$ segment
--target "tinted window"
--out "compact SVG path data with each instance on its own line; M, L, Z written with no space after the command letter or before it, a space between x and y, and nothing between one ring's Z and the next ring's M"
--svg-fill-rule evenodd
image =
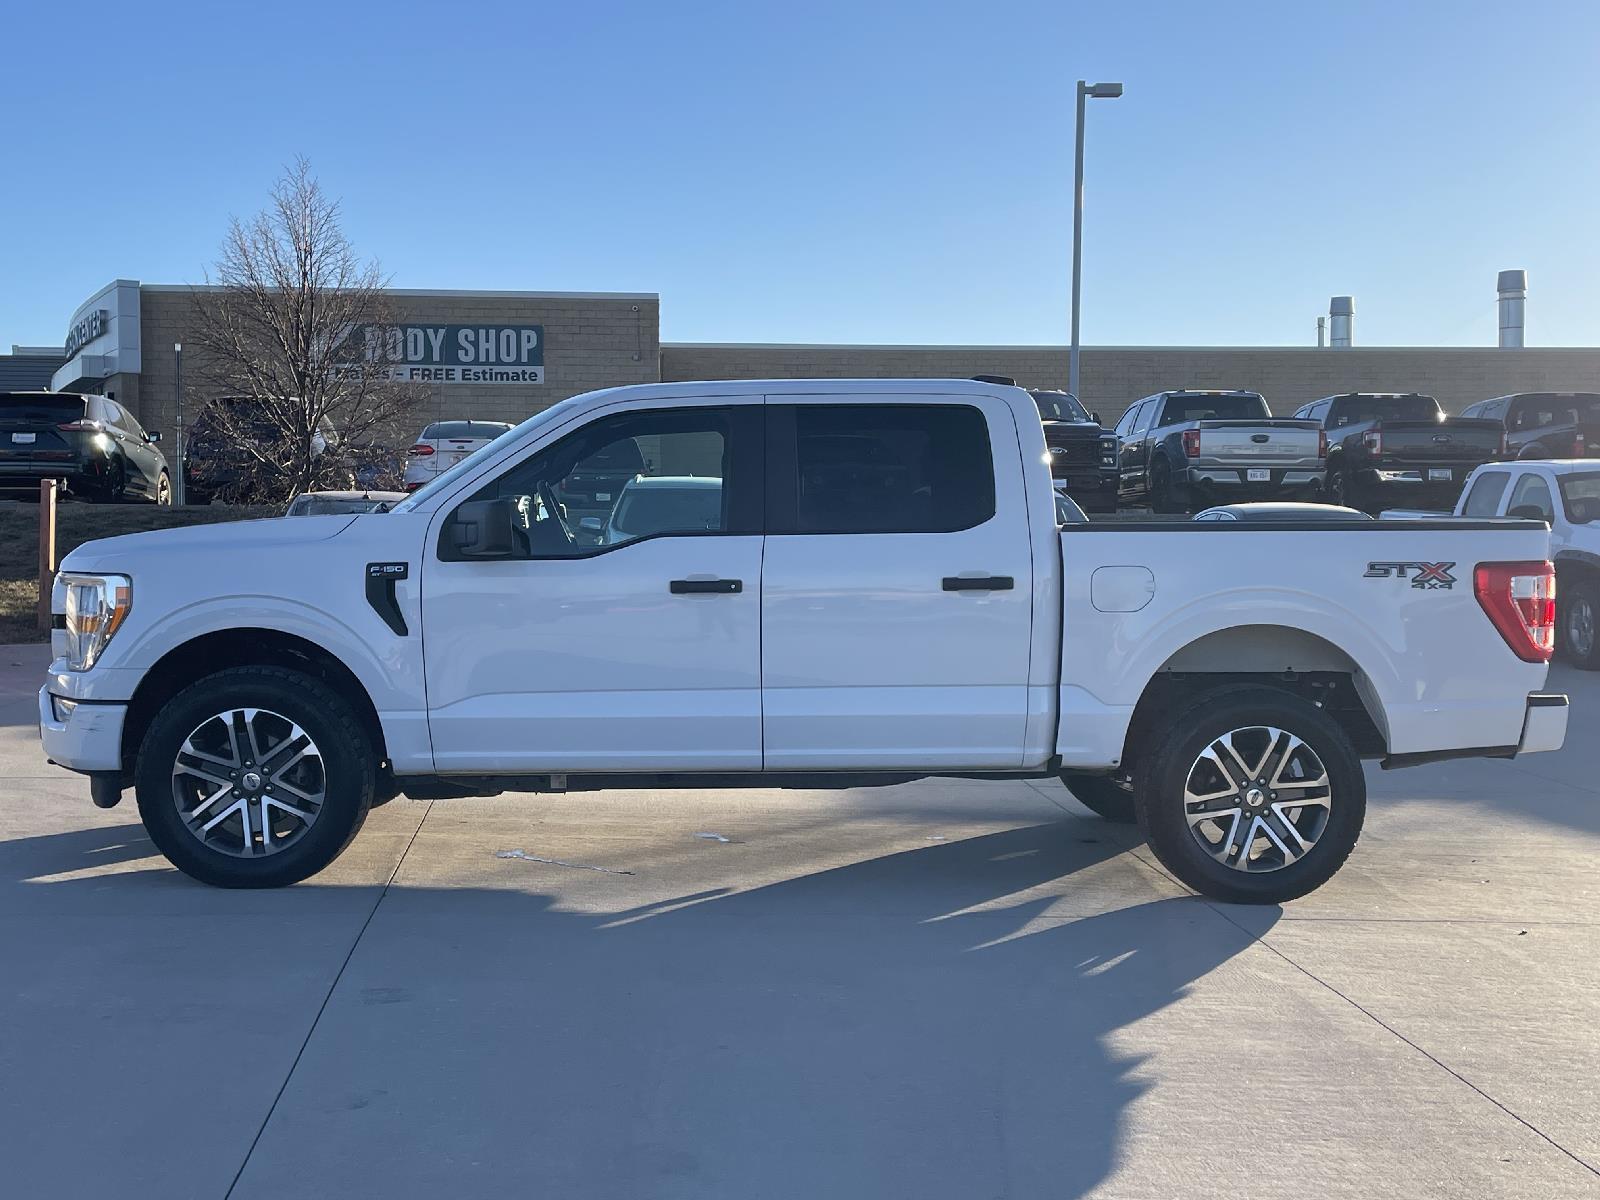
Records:
M794 529L775 532L826 533L952 532L977 526L995 514L995 484L987 423L979 409L958 405L804 405L794 407L796 479Z
M1472 517L1489 517L1494 516L1501 497L1504 493L1510 477L1508 472L1495 471L1485 473L1479 476L1467 498L1462 515Z
M1558 477L1558 484L1568 519L1582 523L1594 520L1600 516L1600 472L1585 472L1580 474L1564 474Z
M512 428L509 424L498 422L476 421L443 421L430 424L423 430L419 440L443 439L492 439Z
M1334 416L1336 426L1376 420L1437 420L1441 415L1440 406L1432 397L1416 395L1402 396L1380 396L1354 397L1337 401Z
M1538 509L1542 517L1548 521L1553 520L1553 502L1548 486L1542 477L1533 473L1526 473L1518 481L1506 510L1508 514L1520 507L1529 507Z
M1134 427L1141 410L1141 404L1135 404L1126 411L1118 422L1114 432L1120 437L1125 437L1129 435Z
M0 393L0 420L9 424L19 422L56 424L74 421L84 417L84 397L72 394Z
M1271 417L1264 399L1258 395L1201 395L1195 396L1173 395L1167 396L1161 421L1165 425L1207 419L1248 419Z
M595 421L531 455L475 494L474 499L529 496L530 548L533 557L579 557L608 545L648 534L681 533L757 532L759 520L740 523L730 519L728 487L708 488L684 504L637 487L637 480L659 477L730 479L733 414L728 409L690 408L628 413ZM627 522L626 537L617 536L617 519ZM617 508L624 495L630 497L626 514Z

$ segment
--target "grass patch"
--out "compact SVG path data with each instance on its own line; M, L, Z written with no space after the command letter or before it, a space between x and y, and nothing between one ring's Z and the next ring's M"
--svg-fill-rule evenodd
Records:
M84 542L123 534L280 515L282 508L214 505L179 508L160 508L153 505L100 505L73 501L60 504L57 510L57 562ZM0 644L46 641L49 635L37 629L35 619L38 582L38 504L0 500Z

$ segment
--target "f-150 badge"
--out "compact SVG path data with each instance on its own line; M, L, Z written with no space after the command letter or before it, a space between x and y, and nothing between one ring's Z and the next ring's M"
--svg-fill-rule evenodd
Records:
M1423 562L1369 562L1364 574L1365 578L1387 578L1408 579L1413 588L1424 590L1451 590L1456 580L1449 570L1455 566L1454 562L1427 563Z

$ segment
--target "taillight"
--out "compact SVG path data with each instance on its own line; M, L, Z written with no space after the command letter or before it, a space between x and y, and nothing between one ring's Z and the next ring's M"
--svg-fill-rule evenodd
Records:
M1363 436L1363 443L1368 452L1375 456L1379 456L1383 453L1382 432L1377 430L1366 432Z
M1475 593L1480 604L1513 653L1527 662L1549 662L1553 653L1555 621L1555 573L1553 563L1546 561L1498 562L1477 564L1474 575Z
M1326 458L1328 448L1326 431L1322 429L1318 429L1318 459Z
M61 423L56 426L59 430L75 432L97 432L102 430L102 425L97 421L86 419L82 419L70 422Z
M1190 458L1198 458L1200 454L1200 447L1201 435L1199 430L1195 429L1182 431L1182 442L1185 455Z
M417 457L424 457L433 455L436 452L434 447L425 443L417 443L408 450L409 455Z
M1502 431L1499 442L1499 454L1503 457L1509 453L1509 449L1508 436L1506 432Z
M1586 439L1583 431L1577 431L1574 437L1574 457L1584 457L1586 454Z

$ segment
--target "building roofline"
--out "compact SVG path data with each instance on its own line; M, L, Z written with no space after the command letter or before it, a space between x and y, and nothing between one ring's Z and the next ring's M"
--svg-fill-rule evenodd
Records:
M509 299L595 299L660 301L659 293L564 291L509 291L465 289L429 289L385 288L382 293L389 296L416 297L455 297ZM212 292L224 290L220 285L198 284L139 284L141 290L157 293Z
M1340 355L1373 352L1479 352L1492 355L1577 351L1600 353L1600 346L1566 346L1503 348L1492 346L1361 346L1336 349L1325 347L1286 345L1194 345L1126 344L1122 345L1086 345L1081 348L1086 352L1116 351L1139 352L1166 351L1202 352L1291 352L1321 355ZM895 343L781 343L759 342L688 342L662 341L661 350L683 349L728 350L872 350L922 352L1029 352L1068 353L1066 345Z

